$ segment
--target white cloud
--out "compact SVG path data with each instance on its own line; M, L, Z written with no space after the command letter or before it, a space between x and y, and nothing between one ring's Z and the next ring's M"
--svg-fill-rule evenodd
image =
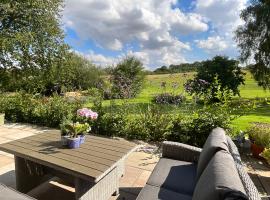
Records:
M242 10L246 7L248 0L198 0L195 4L195 11L200 15L206 19L211 25L210 35L207 39L199 40L194 41L198 47L204 49L208 54L213 55L223 53L229 56L233 57L237 57L238 55L237 45L233 39L234 35L234 32L239 25L243 23L240 18L240 14Z
M216 37L209 37L205 40L196 40L195 42L197 43L198 47L204 49L208 52L211 53L211 52L220 53L227 49L229 45L227 44L225 40L218 36L214 36Z
M183 34L202 32L208 30L208 25L199 14L191 13L185 14L178 8L172 10L172 5L177 3L177 0L128 0L76 0L66 0L66 6L63 12L63 18L65 27L70 28L76 32L81 40L86 40L90 39L99 46L106 49L122 51L132 42L138 43L140 49L136 50L137 54L143 56L150 66L157 66L161 63L164 64L184 60L182 52L191 49L190 45L179 40L176 36ZM157 59L152 61L148 60L153 58ZM97 58L92 52L92 57Z
M178 0L75 0L65 0L66 6L63 12L63 18L65 27L74 30L80 38L81 43L87 40L91 40L98 46L102 48L117 51L120 56L116 58L112 57L108 57L91 51L86 54L95 64L106 65L116 62L121 56L129 54L134 55L142 60L147 67L157 67L163 65L175 64L188 61L185 56L188 50L192 56L197 52L192 52L191 46L194 44L212 56L216 54L224 54L233 57L237 57L238 53L236 45L233 39L234 31L238 25L242 23L239 16L240 12L246 5L248 0L196 0L193 4L194 11L184 12L179 8L174 8L177 4ZM196 38L198 33L208 31L205 39ZM179 39L186 35L193 35L188 43ZM132 49L134 42L136 47Z
M242 23L242 22L239 16L240 16L241 10L242 10L246 7L247 1L248 0L197 0L195 9L197 13L207 18L220 33L225 33L232 32L236 27Z
M103 56L105 55L95 53L92 51L86 52L88 53L82 53L77 51L75 52L81 55L95 64L99 66L105 67L108 66L112 66L119 62L120 59L118 58L107 56Z

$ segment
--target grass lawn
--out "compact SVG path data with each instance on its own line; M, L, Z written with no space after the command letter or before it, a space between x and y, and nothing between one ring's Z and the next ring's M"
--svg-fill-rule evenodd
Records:
M135 114L140 112L141 110L145 110L150 103L154 95L159 93L166 92L171 92L177 94L184 93L183 85L187 79L194 77L194 73L179 73L177 74L148 75L144 84L144 88L137 98L128 100L113 100L114 104L121 106L125 101L129 104L127 109L129 113ZM232 124L237 131L246 130L250 126L252 122L261 122L270 123L270 105L266 104L255 104L256 106L249 113L234 120ZM260 86L259 88L249 72L246 72L245 81L245 85L240 87L240 92L241 98L254 100L259 99L266 98L270 99L270 91L264 91ZM196 108L190 102L192 98L188 96L189 102L179 106L162 105L160 108L163 112L170 113L183 112L187 113ZM109 105L112 101L104 101L102 105ZM166 82L166 87L161 87L162 82ZM238 97L233 98L237 99Z

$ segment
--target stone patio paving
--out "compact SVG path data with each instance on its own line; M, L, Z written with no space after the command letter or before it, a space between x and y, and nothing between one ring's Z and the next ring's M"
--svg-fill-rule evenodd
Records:
M117 196L112 196L110 200L135 200L142 187L144 186L157 162L160 157L155 153L156 148L147 144L145 147L139 149L128 157L126 161L126 173L120 182L120 194ZM270 168L263 161L255 160L251 156L244 154L242 157L247 167L247 170L261 194L262 194L263 199L270 199ZM0 126L0 145L7 142L47 131L51 129L25 124L16 124L7 124ZM0 151L0 182L9 186L15 188L15 180L13 155ZM70 199L67 197L74 197L69 193L74 193L74 189L67 186L57 179L51 181L48 185L44 186L43 193L37 199L44 200L48 199L53 200L48 194L57 193L59 190L64 191L61 197L57 197L54 199Z

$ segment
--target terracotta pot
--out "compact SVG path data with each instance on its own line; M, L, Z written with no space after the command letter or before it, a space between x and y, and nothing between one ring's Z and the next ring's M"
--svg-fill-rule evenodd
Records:
M260 156L260 152L261 153L264 151L264 147L259 146L253 143L251 145L251 151L253 156L257 158L263 158Z

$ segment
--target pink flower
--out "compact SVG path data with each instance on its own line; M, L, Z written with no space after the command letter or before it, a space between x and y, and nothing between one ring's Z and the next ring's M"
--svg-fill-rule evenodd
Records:
M98 114L90 109L84 108L80 109L77 110L77 115L79 115L79 116L93 119L97 119L98 115Z
M92 111L90 115L91 119L93 119L93 120L98 118L98 114L97 113Z

